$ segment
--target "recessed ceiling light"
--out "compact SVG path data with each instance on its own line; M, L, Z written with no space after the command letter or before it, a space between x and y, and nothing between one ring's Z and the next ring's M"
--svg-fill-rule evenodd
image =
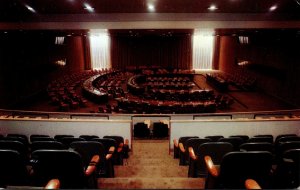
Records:
M84 9L85 9L89 12L94 12L94 8L89 5L88 3L84 3L83 6L84 4Z
M273 11L277 9L277 5L274 5L270 7L269 10L269 11Z
M207 8L209 9L207 10L214 11L218 9L216 6L216 5L209 5L211 6Z
M148 9L150 12L154 12L155 10L155 6L152 4L148 4Z
M36 13L36 10L31 7L32 6L26 5L24 6L30 11L34 13Z

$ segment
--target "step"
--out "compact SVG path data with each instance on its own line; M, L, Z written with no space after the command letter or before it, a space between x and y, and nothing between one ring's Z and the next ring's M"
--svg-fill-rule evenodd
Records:
M125 178L102 178L98 179L98 184L99 184L98 188L105 189L204 189L204 178L183 178L179 177L173 178L149 178L145 177L133 178L127 178L123 177Z
M171 167L167 165L161 166L147 166L138 165L134 166L115 166L115 177L150 177L148 178L155 177L159 178L162 177L186 177L187 179L188 173L188 167L186 166L181 166Z

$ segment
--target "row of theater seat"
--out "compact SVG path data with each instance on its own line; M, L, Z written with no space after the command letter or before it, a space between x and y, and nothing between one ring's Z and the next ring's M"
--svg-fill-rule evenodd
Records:
M179 165L189 165L188 177L206 177L206 188L244 188L244 181L249 178L254 179L264 188L297 188L300 184L300 137L295 134L278 135L273 143L273 135L258 135L250 138L246 135L237 135L225 138L222 136L208 136L205 138L200 138L196 136L182 137L178 140L174 140L174 158L179 158Z
M13 185L24 185L41 186L49 180L56 177L60 182L62 188L97 188L97 177L114 177L114 165L123 165L123 159L128 157L128 140L124 140L122 136L104 136L102 139L94 135L82 135L78 138L71 135L57 135L53 138L46 135L31 135L29 144L27 136L18 134L8 134L7 136L0 139L0 186L5 187ZM30 168L29 172L26 168Z

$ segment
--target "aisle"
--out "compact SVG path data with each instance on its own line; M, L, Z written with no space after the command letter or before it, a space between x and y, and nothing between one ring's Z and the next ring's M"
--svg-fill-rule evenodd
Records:
M130 158L126 161L126 165L122 166L115 166L115 178L103 178L98 180L99 188L104 189L204 189L204 182L202 178L188 178L187 175L188 170L188 166L179 166L178 160L173 159L173 155L169 155L168 148L169 145L168 140L134 140L133 145L133 154L130 154Z

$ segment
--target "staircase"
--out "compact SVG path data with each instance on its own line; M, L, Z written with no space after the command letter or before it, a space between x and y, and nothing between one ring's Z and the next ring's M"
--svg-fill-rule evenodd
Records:
M131 152L128 160L125 160L123 166L115 166L115 178L102 178L98 180L99 188L104 189L204 189L204 178L187 178L188 166L179 166L179 160L173 158L173 155L169 154L169 140L133 140L133 152Z

